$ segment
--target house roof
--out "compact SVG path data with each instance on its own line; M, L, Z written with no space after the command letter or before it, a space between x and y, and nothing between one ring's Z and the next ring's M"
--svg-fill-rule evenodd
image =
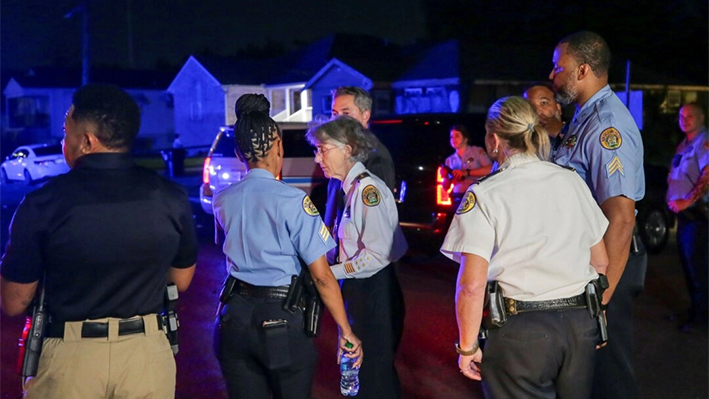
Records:
M193 56L219 83L224 84L258 85L267 83L276 66L272 59L248 59L232 57L206 56Z
M90 78L91 82L113 84L126 89L151 89L162 90L166 89L174 75L172 71L161 71L133 70L109 68L92 68ZM76 68L42 67L37 67L6 75L8 79L12 78L23 87L30 88L76 88L81 86L81 70Z

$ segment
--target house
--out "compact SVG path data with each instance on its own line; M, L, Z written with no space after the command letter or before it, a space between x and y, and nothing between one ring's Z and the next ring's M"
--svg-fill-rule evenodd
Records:
M371 91L374 98L374 113L388 114L392 112L390 93L391 71L396 71L397 51L393 51L394 47L379 39L366 36L337 34L328 36L290 53L269 59L250 59L227 57L190 56L167 89L174 99L176 131L186 147L210 145L219 126L233 124L236 118L233 107L239 96L246 93L260 93L265 95L271 103L271 116L275 121L292 122L310 122L314 115L330 115L331 89L345 85L359 86Z
M13 74L9 79L3 91L4 97L3 144L14 145L37 143L57 143L62 139L65 113L71 105L73 92L81 85L81 71L77 69L40 67ZM92 81L114 84L125 89L140 105L142 118L141 129L136 142L137 149L145 149L169 147L174 137L174 123L171 97L164 92L170 75L162 72L112 69L97 69L92 71Z

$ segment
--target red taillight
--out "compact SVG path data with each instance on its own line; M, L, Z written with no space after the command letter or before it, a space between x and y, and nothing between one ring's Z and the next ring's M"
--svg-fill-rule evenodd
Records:
M437 205L448 206L452 205L452 201L450 195L453 185L447 190L443 187L444 179L443 175L444 173L443 167L439 166L437 170L436 177L436 201Z
M205 184L209 184L210 180L210 173L209 166L210 168L211 157L206 157L204 162L203 171L203 183Z

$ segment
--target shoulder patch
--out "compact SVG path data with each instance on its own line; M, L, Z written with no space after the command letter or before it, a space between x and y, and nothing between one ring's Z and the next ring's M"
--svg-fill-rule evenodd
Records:
M481 183L489 178L490 178L500 173L506 169L506 167L502 168L500 168L495 171L491 173L481 177L477 179L474 183L474 184L478 184Z
M614 150L620 148L622 144L622 138L620 133L616 128L610 127L612 128L605 129L600 136L600 142L603 148L610 150Z
M318 210L313 203L310 198L306 195L303 200L302 203L303 208L306 213L311 216L315 216L319 215L319 211Z
M370 184L370 185L366 186L362 192L362 199L364 204L371 207L376 206L380 203L381 196L378 190L375 186Z
M458 208L456 214L460 215L468 212L474 208L476 204L476 198L475 194L471 191L467 191Z

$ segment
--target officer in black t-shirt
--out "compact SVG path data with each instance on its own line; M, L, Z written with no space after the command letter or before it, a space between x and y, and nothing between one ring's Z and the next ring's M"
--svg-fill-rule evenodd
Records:
M10 238L1 266L2 308L9 315L20 315L37 294L38 281L43 279L50 322L40 358L37 376L26 385L27 398L50 398L137 397L174 398L176 371L171 348L156 315L162 309L166 283L173 282L181 292L189 286L195 269L197 242L188 196L183 188L151 171L134 165L129 152L140 127L140 108L128 93L114 86L91 84L78 88L65 118L63 152L71 171L54 179L25 197L15 213L10 230Z

